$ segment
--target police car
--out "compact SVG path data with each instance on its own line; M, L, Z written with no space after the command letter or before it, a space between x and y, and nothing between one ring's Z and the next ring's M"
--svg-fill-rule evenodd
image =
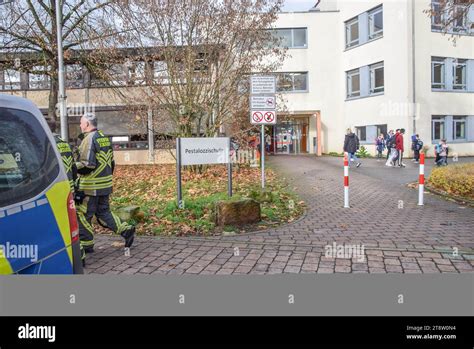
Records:
M70 185L53 137L42 114L32 102L22 98L0 94L0 274L64 274L83 273L81 257L78 226L75 207Z

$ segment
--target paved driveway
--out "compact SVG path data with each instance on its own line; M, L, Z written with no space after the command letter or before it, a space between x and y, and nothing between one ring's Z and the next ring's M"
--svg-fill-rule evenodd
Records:
M87 274L268 274L291 273L410 273L474 272L474 210L429 194L425 195L425 206L417 207L417 190L408 188L406 184L418 180L418 167L409 160L405 169L386 167L375 159L365 160L361 168L350 170L350 209L343 209L342 158L303 156L279 156L269 158L270 165L279 173L287 178L308 206L305 216L293 224L263 232L230 237L190 238L159 238L147 237L137 238L130 256L124 256L121 237L101 235L97 236L96 252L88 257ZM326 257L327 245L333 246L334 255ZM428 174L433 161L427 160L427 170ZM473 161L472 157L461 161Z

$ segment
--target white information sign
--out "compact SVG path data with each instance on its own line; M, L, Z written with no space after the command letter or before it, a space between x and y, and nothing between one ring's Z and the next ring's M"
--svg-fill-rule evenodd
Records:
M251 109L254 110L276 110L276 97L273 95L252 95L250 98Z
M276 92L276 80L275 76L252 76L251 79L251 93L252 95L259 94L275 94Z
M213 164L228 164L230 161L230 139L227 137L221 137L217 138L180 138L181 162L181 166L190 165Z

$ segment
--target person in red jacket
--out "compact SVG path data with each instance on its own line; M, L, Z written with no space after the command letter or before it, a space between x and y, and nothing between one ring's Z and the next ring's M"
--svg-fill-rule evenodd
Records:
M405 133L405 129L401 128L403 129L400 129L400 132L397 132L395 141L395 145L396 149L398 152L398 166L401 167L405 167L405 165L403 162L404 143L404 139L403 136Z

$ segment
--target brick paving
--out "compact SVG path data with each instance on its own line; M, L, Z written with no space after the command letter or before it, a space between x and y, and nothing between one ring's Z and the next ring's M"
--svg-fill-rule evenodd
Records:
M288 179L308 207L305 216L289 225L265 231L226 237L175 238L137 237L129 257L125 256L122 248L118 246L122 239L116 236L100 235L96 237L96 252L88 255L86 273L91 274L157 274L220 275L312 273L472 273L474 269L474 208L463 206L426 193L424 207L417 206L417 190L408 188L406 184L417 180L418 167L407 160L407 169L389 168L374 159L366 160L361 168L350 170L350 209L343 209L342 162L340 158L318 158L307 156L279 156L269 158L270 165L279 173ZM364 255L350 258L326 257L325 246L334 245L364 245ZM428 174L431 166L428 162L427 169Z

